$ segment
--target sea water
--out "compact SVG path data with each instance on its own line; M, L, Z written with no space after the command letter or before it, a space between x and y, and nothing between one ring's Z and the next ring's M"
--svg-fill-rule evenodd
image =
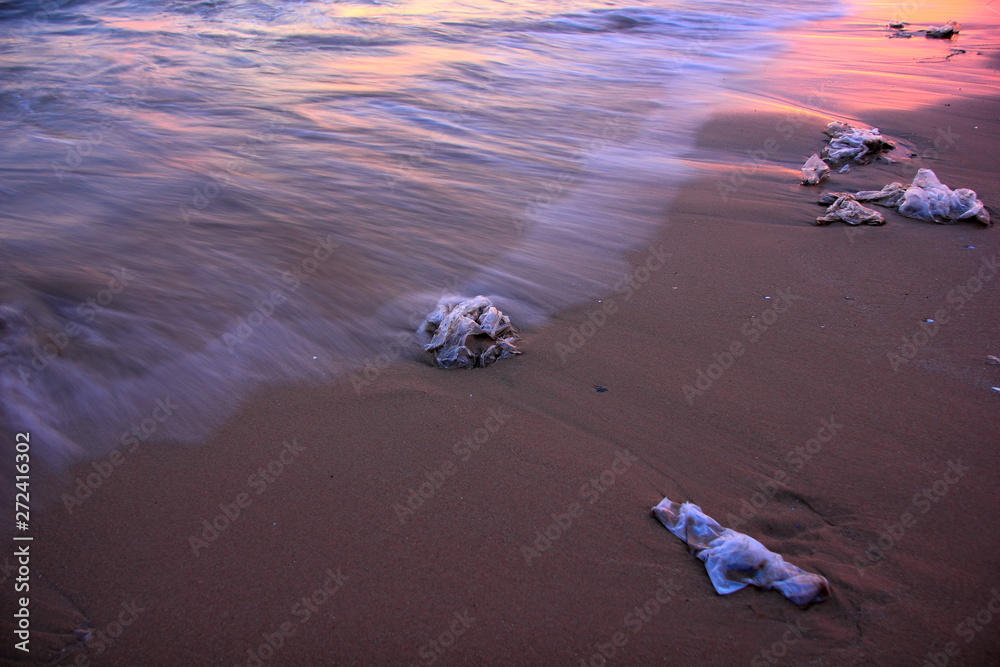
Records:
M30 430L35 454L60 464L141 442L197 442L250 390L264 382L321 381L354 373L375 358L406 357L399 344L443 294L488 295L522 328L539 325L555 310L607 293L626 274L625 252L641 247L666 220L669 198L690 172L684 157L721 96L725 78L758 67L781 52L783 31L794 23L830 16L837 7L792 1L542 0L250 1L0 1L0 376L3 437Z

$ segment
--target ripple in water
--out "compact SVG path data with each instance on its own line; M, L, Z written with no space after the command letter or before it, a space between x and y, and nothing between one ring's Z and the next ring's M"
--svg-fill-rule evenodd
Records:
M774 34L791 20L811 18L790 3L676 2L406 2L64 2L47 11L24 1L0 5L0 144L6 157L0 181L3 268L0 277L0 410L6 431L31 430L37 453L56 465L145 441L197 441L250 388L263 381L326 378L350 371L415 327L443 293L486 294L523 326L539 325L552 311L608 291L626 271L622 257L662 224L670 195L688 172L683 157L715 101L720 77L752 66L779 45Z

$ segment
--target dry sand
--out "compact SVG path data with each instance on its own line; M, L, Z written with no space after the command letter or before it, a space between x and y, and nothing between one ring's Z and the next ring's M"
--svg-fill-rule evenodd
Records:
M659 235L629 257L635 286L557 315L546 327L526 332L525 355L481 370L444 372L414 360L391 365L358 390L349 382L264 389L203 447L141 447L70 515L57 503L37 519L34 571L53 590L50 619L68 613L56 590L74 603L97 631L88 646L61 664L141 665L498 664L949 664L1000 665L1000 527L996 485L1000 367L986 364L987 354L1000 354L997 326L1000 243L996 231L971 224L940 226L888 214L884 228L812 227L821 190L878 188L928 165L949 185L974 188L988 205L999 203L1000 100L981 84L996 73L998 51L970 16L946 11L937 16L963 20L962 44L980 47L945 61L938 42L887 40L878 27L888 11L863 15L810 27L780 61L758 76L733 81L724 110L704 129L692 158L704 169L667 208ZM706 512L830 581L833 597L804 611L772 590L716 595L701 564L648 513L663 496L699 503ZM860 167L815 189L798 185L798 167L824 141L820 129L834 117L877 126L918 154L902 164ZM889 357L926 327L913 356L894 366ZM923 82L943 89L922 104L899 91L919 89ZM879 57L852 60L851 43L872 49ZM934 62L913 62L917 47L943 56ZM814 62L839 33L845 46ZM695 396L700 371L717 377ZM837 98L852 87L865 92L852 101ZM48 623L40 600L36 630ZM204 519L224 527L203 535ZM239 518L224 522L220 503Z

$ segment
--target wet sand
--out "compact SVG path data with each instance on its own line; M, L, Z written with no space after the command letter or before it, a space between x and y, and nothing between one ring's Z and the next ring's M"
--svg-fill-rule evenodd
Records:
M865 104L837 101L835 86L786 57L784 67L732 82L730 101L703 130L692 157L703 170L663 211L664 227L648 245L633 252L620 290L559 314L545 327L525 332L524 356L482 370L445 372L406 358L358 382L266 388L202 447L144 446L129 454L71 514L57 502L36 519L34 572L52 589L51 618L66 620L65 595L95 629L88 647L60 663L117 665L540 664L1000 664L1000 590L996 477L1000 367L985 362L1000 349L996 325L1000 247L996 231L969 223L947 226L908 220L888 211L884 228L813 227L819 191L878 188L928 165L948 186L972 188L990 206L999 203L1000 98L960 93L919 106L878 102L879 62L870 66ZM772 590L716 595L701 564L648 513L663 496L697 503L710 515L830 581L833 597L804 611ZM898 164L861 166L814 189L798 185L798 166L823 144L822 126L834 118L878 126L917 155ZM912 67L931 78L996 76L996 48ZM798 39L801 55L837 25L827 21ZM966 21L962 39L987 44ZM83 463L70 476L83 478L95 468ZM829 72L850 58L840 51Z

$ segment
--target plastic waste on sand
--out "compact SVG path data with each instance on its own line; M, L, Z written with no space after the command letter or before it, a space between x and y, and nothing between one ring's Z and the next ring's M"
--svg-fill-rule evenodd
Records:
M857 193L826 193L818 202L822 204L835 204L844 197L861 202L869 202L896 209L902 216L945 224L952 224L960 220L973 220L985 225L991 225L989 212L973 190L965 188L951 189L942 183L931 169L919 169L910 186L898 182L890 183L878 191L861 191Z
M854 127L846 123L835 121L828 124L824 132L831 137L829 145L823 148L822 156L828 163L839 164L845 162L854 162L860 164L870 163L884 151L894 149L895 145L882 137L879 130L875 128L868 130Z
M838 221L842 221L850 225L868 224L873 225L885 225L885 220L882 214L861 204L851 195L844 193L837 197L824 214L816 219L816 225L823 225Z
M821 159L818 154L812 154L801 168L803 177L802 184L807 185L816 185L830 174L830 167Z
M910 24L899 21L890 22L887 27L895 31L890 37L912 38L915 34L923 32L927 38L946 39L950 39L955 35L959 33L961 29L961 24L953 20L951 20L939 27L930 27L925 30L919 30L915 32L909 32L907 28Z
M928 28L926 32L926 38L949 39L960 31L961 25L955 21L951 20L941 27L936 27Z
M894 144L883 138L878 129L865 130L837 121L828 124L823 132L831 137L829 144L822 149L821 154L812 154L801 167L803 178L802 185L817 185L828 176L832 167L840 167L840 173L848 172L851 164L868 164L887 150L895 148ZM892 160L886 156L885 160Z
M797 604L804 606L823 601L830 595L829 584L826 578L805 571L784 561L782 556L769 550L751 537L721 526L714 520L703 513L700 507L691 503L676 504L665 497L658 505L652 508L652 513L664 526L688 545L690 552L704 562L714 588L720 594L730 594L751 585L766 589L775 589Z
M421 324L417 331L418 336L423 336L423 341L430 335L430 340L423 346L425 350L434 354L435 363L441 368L455 368L485 366L499 359L507 358L520 353L514 345L519 339L511 324L509 318L492 305L490 299L481 295L471 299L442 298L434 309Z

